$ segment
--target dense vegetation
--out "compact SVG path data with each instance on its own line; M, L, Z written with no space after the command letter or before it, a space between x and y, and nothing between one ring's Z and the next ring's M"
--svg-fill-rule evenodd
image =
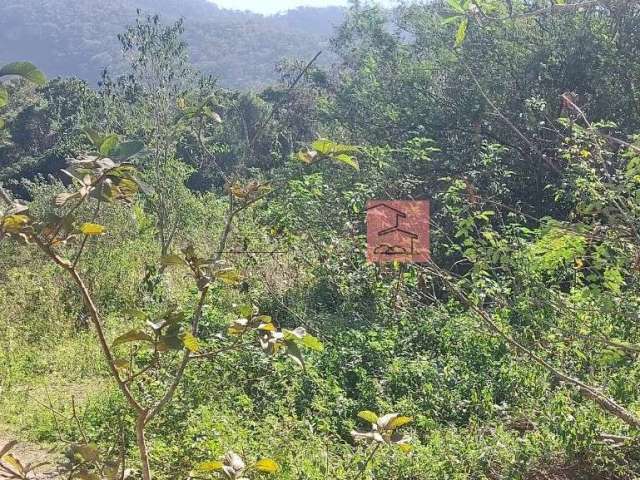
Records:
M120 71L124 68L116 37L136 15L137 9L162 15L164 21L186 20L185 38L189 42L191 62L200 70L214 75L222 85L236 88L263 87L277 80L275 65L284 58L311 56L326 46L334 26L339 25L344 17L344 10L336 7L318 8L300 8L278 15L267 17L253 13L221 9L207 0L114 0L106 2L99 0L3 0L0 4L0 64L21 60L28 60L35 63L49 76L74 76L86 81L93 87L101 78L101 73L104 68ZM328 56L323 59L323 64L331 61Z
M0 329L0 427L68 452L67 471L76 478L256 478L264 474L283 479L634 479L640 477L639 309L640 303L640 86L640 2L624 0L547 1L451 0L422 4L405 3L392 12L356 1L331 41L339 64L331 68L310 56L279 65L280 80L256 93L223 89L191 64L184 35L189 25L141 15L117 36L125 59L122 74L107 72L98 91L75 79L45 81L27 64L5 66L0 115L6 124L0 138ZM425 264L366 263L365 206L369 199L431 199L432 261Z

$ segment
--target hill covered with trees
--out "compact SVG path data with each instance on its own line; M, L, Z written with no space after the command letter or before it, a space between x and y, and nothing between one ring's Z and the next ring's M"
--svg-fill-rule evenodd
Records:
M195 66L219 79L222 85L243 88L267 85L277 79L274 66L284 58L310 58L318 51L326 48L332 31L343 19L345 10L338 8L301 8L279 15L267 17L252 13L221 9L207 0L117 0L106 2L99 0L8 0L0 3L0 62L6 63L20 59L34 62L49 76L77 76L95 86L105 66L118 71L124 65L116 36L134 19L138 8L159 15L168 22L183 17L186 21L185 39L190 45L191 60ZM322 61L330 61L326 54Z
M154 479L409 480L632 480L640 478L640 64L640 0L439 0L403 3L393 12L355 1L330 41L336 64L324 64L311 56L279 65L277 79L254 91L224 88L196 67L187 42L193 18L181 22L143 13L132 18L113 41L126 60L110 69L97 89L76 78L49 80L30 62L0 66L0 436L39 443L62 457L48 477L94 480ZM367 261L368 206L372 200L430 200L430 258L408 263L389 248L377 262ZM38 456L9 441L0 447L0 478L33 479L26 461Z

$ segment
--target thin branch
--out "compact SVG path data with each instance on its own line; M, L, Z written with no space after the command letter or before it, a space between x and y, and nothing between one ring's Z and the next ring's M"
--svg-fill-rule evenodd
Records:
M550 6L541 8L527 12L519 13L513 13L513 10L508 16L498 17L485 14L480 8L479 11L483 20L502 22L512 20L516 20L541 16L551 14L557 14L570 13L581 8L593 7L605 4L602 0L586 0L588 1L566 4L554 4ZM474 5L478 6L474 1Z
M431 262L430 271L438 276L452 293L460 300L462 304L479 316L488 327L492 331L499 336L511 347L516 351L528 357L536 363L543 367L558 379L577 388L582 395L592 400L606 410L630 426L640 429L640 418L636 417L633 413L606 396L595 388L582 382L559 370L509 335L492 319L491 315L471 301L462 290L451 281L449 275Z
M307 72L320 56L324 52L319 51L305 67L301 71L292 84L291 84L283 98L278 102L274 106L265 121L261 123L252 137L249 142L249 147L252 152L256 141L259 140L269 122L272 120L276 113L288 99L290 95L300 81Z
M139 413L145 411L140 404L133 396L128 387L121 378L117 369L114 356L108 344L100 319L100 315L91 295L84 281L77 271L69 261L62 258L53 251L50 245L46 244L39 237L35 236L33 238L43 252L49 256L55 263L69 273L80 290L85 306L89 312L91 320L96 332L100 345L101 349L106 360L112 376L116 381L121 391L131 406Z
M480 84L475 75L463 59L460 60L468 72L481 95L494 111L496 115L506 123L516 134L520 138L525 142L532 152L536 153L548 167L550 167L555 173L560 174L562 173L558 167L550 161L546 157L522 132L509 118L504 115L492 100L488 96Z
M9 206L13 205L13 202L10 196L6 191L2 183L0 183L0 199L2 200Z
M143 424L145 425L153 419L172 399L178 386L182 379L187 366L191 358L191 351L185 348L182 360L175 374L172 382L162 398L145 414ZM209 286L205 286L201 291L198 303L192 319L192 334L196 335L206 299L209 290Z

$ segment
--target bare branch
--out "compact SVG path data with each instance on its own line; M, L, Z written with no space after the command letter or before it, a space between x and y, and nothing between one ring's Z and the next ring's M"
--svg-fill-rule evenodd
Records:
M430 267L430 272L435 274L444 282L447 287L461 302L465 306L479 316L489 329L499 336L514 350L528 357L536 363L543 367L558 379L577 388L583 396L592 400L604 409L634 428L640 428L640 419L631 412L611 399L594 387L584 383L559 370L509 335L494 321L490 314L470 300L465 293L452 282L449 275L431 262Z

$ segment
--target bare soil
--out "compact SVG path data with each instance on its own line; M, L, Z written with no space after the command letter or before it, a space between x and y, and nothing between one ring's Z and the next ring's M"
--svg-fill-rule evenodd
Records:
M59 456L37 445L27 442L20 442L9 452L24 465L34 465L40 463L47 462L47 465L38 468L28 476L34 480L60 480L63 478L57 471L56 464ZM8 433L0 428L0 448L13 440L20 440L15 436ZM0 470L0 479L3 480L13 478L6 473Z

